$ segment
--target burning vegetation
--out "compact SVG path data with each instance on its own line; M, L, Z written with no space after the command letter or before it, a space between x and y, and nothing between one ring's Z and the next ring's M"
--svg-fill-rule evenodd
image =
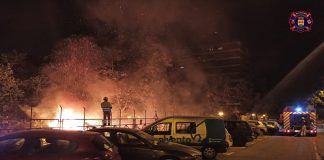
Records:
M86 118L102 118L102 112L100 106L103 97L107 96L113 107L113 118L117 118L120 110L125 117L132 115L134 110L141 116L146 111L148 117L169 115L207 115L216 114L221 106L220 102L225 96L218 96L226 94L226 79L222 78L214 79L212 84L195 58L189 58L203 44L218 42L214 37L221 30L225 30L227 24L219 14L204 18L218 8L219 12L225 12L220 6L216 7L197 2L186 3L186 1L153 1L149 3L142 3L142 1L98 1L84 1L76 3L83 16L79 21L88 30L81 34L71 35L60 40L49 55L44 58L41 66L32 66L37 68L38 72L25 74L19 73L20 69L31 67L15 62L24 60L15 59L9 62L3 62L0 69L5 70L1 75L4 86L13 86L8 90L4 90L4 95L11 95L3 101L12 106L4 107L18 111L23 108L29 116L29 107L33 107L34 118L66 118L79 119L83 118L83 108L86 112ZM63 115L59 114L59 105L63 106ZM184 56L189 57L186 61L182 60ZM18 57L24 57L24 55L18 53ZM10 54L2 54L10 57ZM49 125L54 125L56 121Z

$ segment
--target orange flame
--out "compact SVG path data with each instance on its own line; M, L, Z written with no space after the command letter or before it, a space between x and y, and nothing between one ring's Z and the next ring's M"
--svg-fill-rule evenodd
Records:
M84 116L82 112L79 112L75 110L70 107L64 107L62 110L62 116L61 114L61 110L59 106L58 109L56 113L55 120L52 121L48 123L48 126L51 128L69 130L83 130L84 122ZM91 125L93 126L100 125L100 122L96 121L91 121L93 122L87 122L86 126L87 125ZM61 124L60 122L61 119Z

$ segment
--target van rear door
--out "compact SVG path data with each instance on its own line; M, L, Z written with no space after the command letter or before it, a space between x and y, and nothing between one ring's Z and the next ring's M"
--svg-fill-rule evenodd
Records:
M207 134L205 139L202 144L204 146L213 146L216 150L219 153L223 153L227 151L228 146L226 141L225 128L224 121L220 119L206 119L205 121Z
M205 121L207 132L206 138L209 139L214 142L220 142L225 141L226 136L225 133L225 126L223 120L217 119L206 119Z

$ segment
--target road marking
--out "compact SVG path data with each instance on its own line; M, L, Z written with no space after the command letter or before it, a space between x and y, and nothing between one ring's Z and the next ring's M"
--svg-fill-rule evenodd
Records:
M314 149L315 153L315 156L316 160L321 160L321 157L319 153L318 152L317 146L315 142L313 142Z
M224 153L223 155L229 156L233 154L234 154L234 152L230 152L228 153Z

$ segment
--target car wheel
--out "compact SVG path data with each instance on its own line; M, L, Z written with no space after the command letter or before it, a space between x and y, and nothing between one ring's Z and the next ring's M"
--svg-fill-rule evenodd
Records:
M254 139L258 139L257 138L259 135L259 133L255 131L254 132Z
M215 158L217 155L215 148L211 147L206 147L204 148L203 148L202 152L204 160L205 159L215 159Z
M242 139L242 140L239 141L238 145L239 147L243 147L246 146L247 141Z
M180 160L178 158L170 156L165 156L167 157L163 157L158 160Z
M233 142L233 146L236 147L244 147L245 146L247 142L245 140L239 139L241 140L237 140L235 144Z
M261 134L259 135L263 136L267 134L266 133L265 130L261 130Z

